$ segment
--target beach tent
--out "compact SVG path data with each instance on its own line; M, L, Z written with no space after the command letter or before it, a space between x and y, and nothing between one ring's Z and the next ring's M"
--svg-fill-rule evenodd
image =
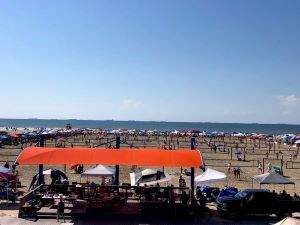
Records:
M262 184L294 184L294 182L287 178L280 175L280 174L274 172L271 172L267 173L255 176L253 178L257 183Z
M298 219L293 218L289 217L286 217L286 218L280 221L275 224L272 225L300 225L300 220Z
M271 172L267 173L259 175L253 177L253 180L260 184L260 188L262 184L282 184L284 185L289 184L293 184L295 190L295 183L289 179L285 177L284 177L279 174L275 172ZM252 181L252 185L253 187L253 183Z
M115 170L112 168L107 166L101 165L97 165L97 166L91 169L87 170L80 175L83 176L114 176L115 174Z
M151 185L163 182L169 181L171 180L171 176L167 173L152 169L146 169L142 171L137 173L130 173L131 186L136 186L137 184L141 185L148 184L146 185Z
M226 174L212 169L211 168L207 168L205 172L200 175L196 177L195 178L195 185L201 185L213 183L220 182L225 182L227 181L227 177Z

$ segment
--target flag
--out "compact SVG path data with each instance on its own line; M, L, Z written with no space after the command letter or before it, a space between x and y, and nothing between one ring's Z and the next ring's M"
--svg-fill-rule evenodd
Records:
M206 171L206 167L204 159L202 153L201 156L201 161L203 162L201 167L200 168L204 173Z

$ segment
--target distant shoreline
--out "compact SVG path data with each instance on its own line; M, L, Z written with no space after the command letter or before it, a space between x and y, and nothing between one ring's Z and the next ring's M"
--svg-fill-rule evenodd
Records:
M152 130L164 131L181 130L189 130L196 129L209 132L215 132L213 131L224 132L240 132L247 133L274 134L291 134L300 133L300 125L292 124L270 124L248 123L223 123L201 122L170 122L148 121L128 121L106 120L80 120L70 119L66 120L58 119L0 119L0 127L17 127L23 128L27 127L36 128L60 128L65 127L66 124L71 124L75 128L90 128L113 129L120 129L125 128L129 129Z
M254 125L281 125L296 126L300 126L300 122L299 124L283 123L268 123L248 122L211 122L205 121L207 122L192 121L194 122L188 121L162 121L134 120L123 120L105 119L101 120L93 119L57 119L53 118L49 119L41 118L0 118L0 122L2 120L30 120L55 121L93 121L112 122L135 122L154 123L188 123L211 124L235 124Z

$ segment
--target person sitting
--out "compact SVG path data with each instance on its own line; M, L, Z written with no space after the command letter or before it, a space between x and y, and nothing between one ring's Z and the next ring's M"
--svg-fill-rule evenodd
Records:
M282 192L282 196L288 196L287 192L284 190Z
M179 181L179 187L182 187L182 183L184 179L182 178L184 177L180 176Z
M142 193L142 188L138 182L136 188L135 192L136 196L140 198Z
M16 170L16 166L18 166L14 163L12 166L12 173L15 174Z
M201 191L201 190L198 189L196 193L196 199L199 203L199 207L200 209L204 209L206 205L207 200L206 198Z
M7 160L6 163L4 165L5 168L9 169L10 165L9 167L9 162Z
M146 183L144 186L143 195L146 197L144 198L148 201L151 201L152 199L151 191L149 187L148 187Z
M191 176L191 172L187 171L187 169L184 169L184 172L186 176Z
M188 200L189 202L189 197L186 192L187 191L183 191L181 195L181 202L184 207L187 206Z

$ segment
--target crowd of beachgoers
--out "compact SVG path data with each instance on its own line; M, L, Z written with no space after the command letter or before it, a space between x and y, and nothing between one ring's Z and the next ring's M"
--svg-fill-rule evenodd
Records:
M226 174L227 178L226 184L230 187L234 187L240 190L247 188L253 187L252 177L270 171L275 171L284 172L284 175L290 177L298 187L300 180L299 174L297 168L299 168L299 159L292 157L298 155L299 150L300 134L289 134L277 135L235 132L230 133L222 132L207 132L200 130L180 130L166 131L150 130L128 129L79 129L68 126L64 128L24 128L4 127L0 128L0 146L3 166L14 169L13 164L20 151L30 146L39 146L40 139L43 135L46 141L45 147L69 147L80 148L84 147L103 148L114 148L116 136L121 135L121 148L128 148L128 146L136 148L185 149L190 149L192 136L196 139L197 147L201 152L207 168L215 169ZM30 186L30 182L38 171L36 165L18 165L16 171L22 185L22 187L17 189L26 192ZM190 180L189 172L190 168L171 168L151 167L151 169L163 170L171 175L171 180L167 183L176 186L182 186L178 179L182 176L186 186L189 186ZM71 167L63 165L45 165L46 170L50 169L64 171L70 182L77 182L82 179L80 174ZM138 172L149 168L140 166L121 166L120 173L120 179L121 183L126 183L130 182L129 173L134 172ZM285 188L290 195L299 194L298 189L293 186L289 186ZM225 183L216 183L213 187L223 188ZM198 167L195 172L195 176L202 174L202 170ZM93 165L85 165L81 172L93 167ZM279 193L283 189L280 185L274 189ZM267 186L265 187L273 190L274 186ZM99 184L100 180L92 180ZM51 182L46 177L46 183Z
M181 130L165 131L151 130L129 129L92 129L88 128L82 129L68 127L66 128L26 128L4 127L0 127L0 145L4 143L14 143L18 144L20 142L34 141L39 139L43 135L49 138L57 138L70 136L77 135L99 135L99 138L103 138L108 135L119 135L142 136L158 136L187 137L194 137L217 138L232 138L230 137L241 139L245 138L265 141L278 143L281 144L281 143L291 145L300 145L300 132L296 134L284 134L280 135L264 134L251 133L235 132L218 132L220 131L209 132L196 129L190 130Z

